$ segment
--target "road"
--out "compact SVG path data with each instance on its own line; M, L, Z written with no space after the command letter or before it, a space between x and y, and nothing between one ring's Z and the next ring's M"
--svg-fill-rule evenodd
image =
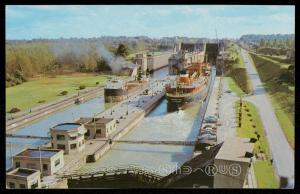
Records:
M250 61L249 57L246 50L241 49L241 54L243 58L248 74L252 82L254 92L252 96L245 97L245 99L253 103L256 107L261 118L266 134L273 157L275 167L277 171L278 176L287 177L293 182L294 178L294 165L295 161L294 154L294 150L290 147L281 127L278 121L268 95L264 88L256 69L254 65Z

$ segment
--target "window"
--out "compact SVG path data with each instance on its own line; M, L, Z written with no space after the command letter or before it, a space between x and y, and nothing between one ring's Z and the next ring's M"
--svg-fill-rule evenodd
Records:
M20 184L19 187L22 188L26 188L25 185L26 184Z
M43 170L48 170L48 165L47 164L43 164Z
M76 142L75 144L71 144L70 147L72 149L76 149Z
M57 149L60 149L65 150L65 145L61 144L57 144Z
M84 144L84 140L82 140L82 146Z
M28 163L27 166L27 168L32 169L36 169L36 165L33 163Z
M20 167L20 162L16 162L15 164L16 168Z
M101 129L97 129L96 132L97 134L101 134Z
M73 137L70 137L70 140L76 140L77 136Z
M60 159L57 159L55 162L55 167L59 165L60 163Z
M9 188L15 188L15 183L9 182Z
M65 140L65 136L63 135L58 135L56 136L57 140Z

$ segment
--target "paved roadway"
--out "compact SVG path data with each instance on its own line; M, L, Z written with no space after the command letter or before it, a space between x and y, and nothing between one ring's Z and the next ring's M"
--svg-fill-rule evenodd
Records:
M265 129L266 134L273 157L274 163L277 170L277 175L285 177L289 177L291 182L294 182L294 150L290 147L281 127L280 126L269 98L264 88L256 69L252 63L251 63L246 50L242 49L241 52L248 74L252 82L253 87L254 91L253 95L244 98L255 104L262 120L263 125Z

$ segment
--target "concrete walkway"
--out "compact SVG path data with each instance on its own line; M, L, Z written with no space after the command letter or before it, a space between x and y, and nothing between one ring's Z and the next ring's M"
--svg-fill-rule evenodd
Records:
M253 103L256 107L261 118L263 126L264 126L266 134L273 157L278 176L291 178L291 182L293 182L294 176L294 150L290 147L281 127L280 126L271 103L267 93L266 92L261 81L256 69L252 63L251 63L246 51L242 48L241 52L248 74L252 82L254 92L252 96L245 97L244 99L249 101Z
M221 78L221 96L219 100L219 117L221 125L218 130L217 133L218 138L218 142L222 142L223 141L227 138L234 137L236 136L236 129L237 125L236 120L235 106L235 102L239 99L234 92L228 93L225 92L230 89L229 88L228 84L225 78Z

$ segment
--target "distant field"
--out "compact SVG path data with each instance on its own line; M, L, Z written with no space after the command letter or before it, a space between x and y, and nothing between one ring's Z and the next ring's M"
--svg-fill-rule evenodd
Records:
M26 110L35 106L42 105L37 101L45 100L47 104L47 102L57 99L61 97L60 92L64 91L68 91L68 95L76 93L79 91L78 88L80 85L84 85L88 88L96 87L96 82L99 82L100 85L106 82L109 76L102 75L82 74L76 74L70 75L58 76L54 78L39 78L33 79L23 83L23 84L12 87L6 88L6 112L10 110L12 107L16 107L22 110L20 111Z
M259 140L255 143L254 148L254 154L264 153L265 157L265 160L256 160L254 163L254 168L255 176L257 180L258 188L278 188L278 182L274 173L273 167L270 161L271 160L271 156L267 139L266 138L264 129L259 116L257 112L256 108L253 104L249 102L243 101L241 127L237 127L237 135L240 137L252 138L256 138L258 133L260 137ZM239 100L236 104L236 112L238 115L239 109Z
M281 126L291 146L294 147L295 125L294 127L295 104L295 95L294 86L285 84L280 85L276 82L276 78L278 78L283 69L284 69L290 64L282 63L274 58L274 57L270 59L269 57L257 55L253 53L249 53L250 58L255 65L261 79L271 99L272 104L276 115Z

